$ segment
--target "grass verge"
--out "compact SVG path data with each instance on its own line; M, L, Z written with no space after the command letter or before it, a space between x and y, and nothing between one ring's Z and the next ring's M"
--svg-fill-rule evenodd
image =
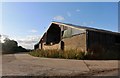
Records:
M79 59L77 60L81 59L85 59L85 52L78 50L71 50L73 49L64 51L60 50L54 49L52 50L35 50L28 53L31 55L37 57L41 57L54 58L58 58L71 59Z

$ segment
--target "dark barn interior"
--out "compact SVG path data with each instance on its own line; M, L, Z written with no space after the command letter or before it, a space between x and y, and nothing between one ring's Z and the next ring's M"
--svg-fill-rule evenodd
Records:
M61 31L60 27L56 24L52 24L48 30L47 32L46 39L46 44L48 45L52 43L52 44L56 44L59 43L61 38L60 39L61 35Z

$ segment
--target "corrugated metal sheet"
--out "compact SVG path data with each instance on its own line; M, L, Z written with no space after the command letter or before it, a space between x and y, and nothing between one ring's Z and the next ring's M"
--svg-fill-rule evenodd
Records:
M76 25L67 23L57 22L53 21L52 23L59 24L60 25L69 26L75 28L88 30L101 32L114 34L120 35L120 33L118 32L114 32L102 29L93 28L89 27Z

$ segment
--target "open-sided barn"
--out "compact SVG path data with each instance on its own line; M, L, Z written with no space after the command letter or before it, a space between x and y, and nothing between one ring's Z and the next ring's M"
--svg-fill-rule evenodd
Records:
M87 52L90 50L96 50L96 49L101 51L105 50L104 51L112 50L115 51L120 51L120 34L119 32L115 32L99 29L89 27L73 25L74 24L70 24L58 22L52 22L50 25L50 26L46 32L44 34L40 40L39 43L38 43L34 46L36 50L37 49L60 49L64 50L73 49L81 50Z

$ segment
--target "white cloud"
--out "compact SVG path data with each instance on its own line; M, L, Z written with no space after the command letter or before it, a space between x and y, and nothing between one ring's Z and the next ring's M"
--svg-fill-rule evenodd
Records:
M19 45L20 46L21 46L28 49L33 49L35 44L38 42L39 42L40 38L40 36L38 35L30 35L32 36L27 36L23 38L16 39Z
M69 12L67 12L67 14L70 18L71 17L71 13Z
M30 32L34 33L39 32L37 30L33 29L28 32Z
M66 19L62 16L56 16L52 19L60 21L62 21Z
M4 43L4 39L9 37L6 35L0 35L0 43Z
M76 9L76 12L80 12L80 9Z

